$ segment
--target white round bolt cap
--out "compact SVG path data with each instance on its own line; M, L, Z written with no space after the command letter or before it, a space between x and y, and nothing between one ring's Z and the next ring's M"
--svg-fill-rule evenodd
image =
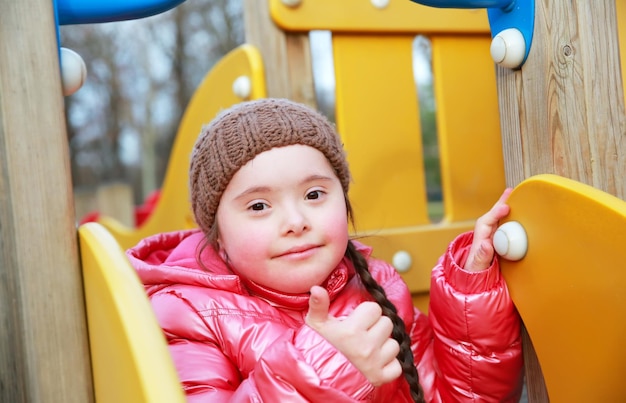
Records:
M300 5L302 1L303 0L281 0L282 4L288 7L296 7Z
M506 259L512 261L517 261L521 259L526 255L528 247L528 242L527 235L522 225L516 221L510 221L501 225L496 231L493 238L494 247L497 254Z
M407 272L411 268L412 262L412 258L410 254L406 251L401 250L395 253L392 259L392 264L397 271L401 273Z
M524 59L526 51L526 47L524 38L521 32L515 28L508 28L497 34L492 40L490 51L492 58L494 62L505 67L513 69L520 67Z
M60 52L60 59L63 95L67 96L71 95L80 89L86 80L87 72L86 66L81 56L73 50L61 47Z
M371 0L371 3L375 8L382 9L386 8L389 4L389 0Z
M232 89L234 94L238 97L242 99L246 99L250 96L251 92L251 82L248 76L238 76L233 83Z

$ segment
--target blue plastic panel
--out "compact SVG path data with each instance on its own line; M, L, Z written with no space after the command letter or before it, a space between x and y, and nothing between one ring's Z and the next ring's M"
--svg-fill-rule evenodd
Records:
M56 0L56 9L59 25L98 23L137 19L147 17L161 13L175 7L186 0Z
M491 32L493 37L504 30L510 28L516 28L521 32L524 38L526 46L524 59L522 63L525 62L530 50L533 36L534 26L535 0L411 0L413 2L432 7L447 8L487 8Z

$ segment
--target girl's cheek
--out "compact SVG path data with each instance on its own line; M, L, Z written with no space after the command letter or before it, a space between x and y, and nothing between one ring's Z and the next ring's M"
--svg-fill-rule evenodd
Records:
M238 235L236 234L230 239L236 244L237 252L244 257L253 257L262 254L268 247L271 242L271 238L268 232L254 226L249 225L242 227L243 229Z

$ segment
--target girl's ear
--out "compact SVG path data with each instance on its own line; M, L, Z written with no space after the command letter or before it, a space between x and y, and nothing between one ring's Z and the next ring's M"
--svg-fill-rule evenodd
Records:
M228 256L226 251L223 247L220 239L218 237L215 242L217 249L218 254L223 261L228 262Z

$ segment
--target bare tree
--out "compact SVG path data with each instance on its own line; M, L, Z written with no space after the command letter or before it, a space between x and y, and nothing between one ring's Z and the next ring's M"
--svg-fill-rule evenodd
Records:
M65 98L74 187L92 186L109 181L122 181L135 185L135 203L140 202L148 192L160 186L166 167L174 137L183 112L196 87L214 64L229 51L242 43L244 38L241 0L190 0L167 12L140 20L61 27L61 45L74 50L82 56L87 66L88 76L86 83L76 94Z

